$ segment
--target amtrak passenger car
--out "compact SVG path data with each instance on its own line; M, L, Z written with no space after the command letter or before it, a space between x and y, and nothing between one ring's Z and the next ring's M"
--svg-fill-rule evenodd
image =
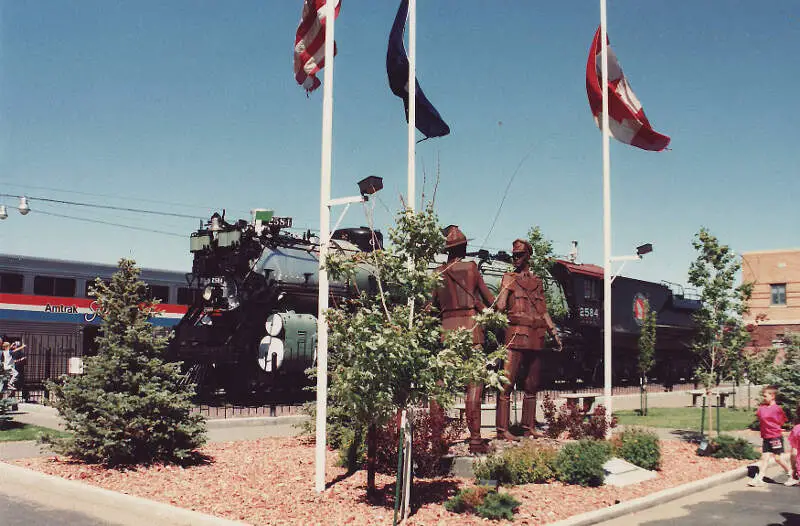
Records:
M117 266L14 255L0 255L0 336L25 341L28 358L25 364L27 380L55 376L66 371L66 360L70 357L92 354L95 340L101 321L96 312L96 298L89 296L89 289L97 277L108 281L117 270ZM170 271L142 269L140 279L147 283L150 296L161 300L158 310L162 313L151 320L154 326L171 327L179 322L196 296L196 291L188 286L184 274ZM43 363L47 355L48 364Z

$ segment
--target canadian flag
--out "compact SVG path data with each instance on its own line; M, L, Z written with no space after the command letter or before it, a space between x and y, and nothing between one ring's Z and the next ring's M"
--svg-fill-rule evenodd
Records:
M633 92L614 53L608 44L608 89L609 129L612 136L619 141L645 150L656 151L663 151L670 142L670 137L654 131L645 115L641 104ZM598 28L589 52L586 74L586 86L590 107L598 127L602 127L601 55L601 30Z

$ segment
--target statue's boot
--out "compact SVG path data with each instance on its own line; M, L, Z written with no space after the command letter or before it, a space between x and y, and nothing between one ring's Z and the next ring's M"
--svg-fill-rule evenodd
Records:
M519 439L507 430L510 422L510 398L508 395L500 394L498 396L496 410L496 436L498 440L512 441L516 441Z
M482 391L482 386L469 386L465 403L465 409L467 424L470 433L469 446L469 452L476 454L483 454L488 452L489 448L487 442L481 436L481 413Z
M522 422L521 422L525 437L539 438L543 435L536 430L536 411L537 399L535 394L533 395L525 394L523 400Z

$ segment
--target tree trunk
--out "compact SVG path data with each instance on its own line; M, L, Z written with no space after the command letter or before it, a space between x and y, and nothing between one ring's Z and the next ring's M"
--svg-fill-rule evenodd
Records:
M367 493L368 497L374 497L376 492L375 480L376 466L377 433L377 428L375 424L370 424L367 433Z

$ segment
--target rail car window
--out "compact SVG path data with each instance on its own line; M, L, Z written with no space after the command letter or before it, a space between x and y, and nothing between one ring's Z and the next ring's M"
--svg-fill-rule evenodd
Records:
M96 297L94 296L89 294L91 288L95 287L95 281L96 280L92 279L86 281L84 292L84 297L91 298ZM102 280L106 285L110 285L110 281L106 279Z
M34 295L41 295L67 297L74 297L76 290L76 280L69 278L62 278L43 276L35 276L34 281Z
M771 305L786 305L786 283L782 284L774 284L770 285L771 289Z
M597 281L592 279L584 279L584 299L594 300L598 299L597 288Z
M0 293L21 293L23 290L23 275L10 273L0 273Z
M169 303L169 287L167 286L150 285L148 288L148 294L149 298L153 299L157 299L164 303Z
M179 287L177 290L177 303L181 305L193 305L198 298L200 293L199 289L183 287Z

